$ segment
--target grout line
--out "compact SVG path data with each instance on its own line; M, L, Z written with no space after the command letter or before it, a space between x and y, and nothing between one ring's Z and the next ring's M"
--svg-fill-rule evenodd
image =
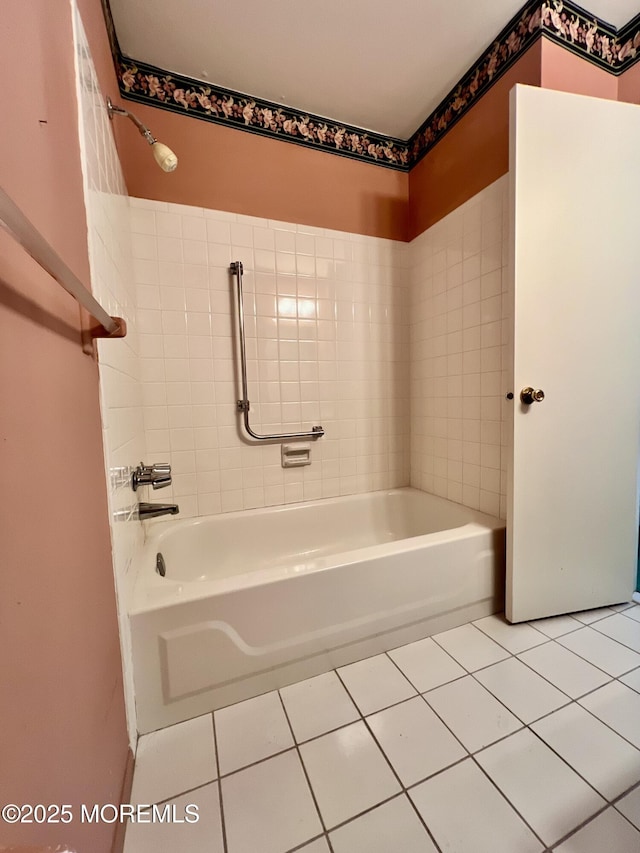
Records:
M633 784L626 790L611 801L611 805L617 808L616 804L620 802L622 799L635 790L640 788L640 780Z
M222 779L220 773L220 762L215 721L215 712L211 711L211 715L216 765L218 776L218 783L219 801L220 813L223 847L224 853L227 853L228 847L225 818L224 813L224 807L222 787Z
M614 800L607 804L607 806L596 813L562 838L554 845L556 847L574 835L583 828L600 816L606 811L612 808L616 811L619 816L626 820L626 822L638 832L638 827L625 815L617 809L615 804L634 790L640 786L640 782L638 782Z
M490 784L494 787L501 797L505 800L508 805L518 816L527 828L531 831L534 836L543 846L546 850L546 845L542 838L538 834L506 795L500 788L495 781L479 763L474 754L471 759L484 776L489 780Z
M293 730L289 717L279 689L276 692L290 731L291 736L294 742L296 751L301 768L302 767L305 778L318 815L318 817L331 852L333 853L333 848L327 833L327 828L323 817L305 765L297 742Z
M537 718L524 725L529 727L545 719L560 710L567 707L570 704L577 704L584 710L588 712L596 719L636 749L639 749L639 747L607 723L581 704L581 700L610 685L615 681L619 681L619 677L608 676L610 680L598 686L575 698L570 696L566 692L556 685L551 682L544 676L539 673L527 663L516 656L516 658L532 672L536 675L541 678L565 696L568 701ZM627 686L622 681L623 686ZM516 717L515 712L511 711ZM555 640L550 642L556 642Z
M454 656L442 643L437 637L444 633L448 633L447 631L432 635L431 639L447 654L451 657L469 674L470 674L474 671L487 668L501 662L509 657L514 657L513 653L495 641L478 628L476 628L484 638L489 640L497 645L500 650L507 653L507 657L502 659L493 661L485 666L479 667L477 669L471 670ZM466 627L468 624L475 628L474 623L464 623L466 624L458 627ZM458 629L454 628L452 631L457 630Z
M580 700L576 700L576 704L584 710L586 711L599 722L620 738L637 750L640 751L638 745L629 740L626 736L622 734L606 722L599 717L588 708L581 704Z
M610 640L620 646L620 648L634 653L638 655L640 660L640 652L621 642L597 629L593 629L597 636ZM561 645L569 651L586 661L597 668L605 672L602 668L578 652L565 646L560 642ZM624 671L621 675L624 675L636 668L640 667L640 663L638 663L629 670ZM557 639L558 643L563 637L569 635L563 635ZM614 678L621 677L619 676L608 674ZM591 628L591 625L585 625L584 628ZM633 622L637 620L629 620ZM571 634L577 632L569 632Z
M533 729L529 727L529 731L545 746L552 752L565 764L602 799L603 799L608 807L611 803L611 802L606 795L597 789L594 784L584 777L581 772L570 764L568 760L561 755L558 751Z
M480 766L475 758L473 753L471 753L468 749L459 739L444 719L438 713L435 708L432 707L428 702L424 694L420 694L427 705L452 735L455 739L461 746L466 753L467 751L467 756L459 760L453 764L447 767L443 768L430 776L410 786L412 788L416 787L421 784L428 779L432 779L436 776L441 774L448 770L452 767L465 761L469 758L477 765L484 774L489 779L491 783L498 791L500 795L520 818L523 822L531 831L534 835L544 846L544 842L542 840L528 823L519 812L507 798L497 786L495 782L485 772ZM512 732L504 737L499 739L500 740L493 743L496 743L506 739L517 732L525 729L522 727L526 727L525 723L521 728L516 730L516 732ZM414 807L414 809L417 811L415 804L414 805L413 800L409 795L409 799ZM463 676L464 677L473 677L473 673L468 672L468 676ZM409 678L405 674L405 676L410 683L415 687ZM449 682L445 683L439 687L443 687L447 684L453 682ZM509 653L511 657L515 657L510 651ZM460 678L458 679L454 679L454 681L461 680ZM450 654L445 650L444 650L446 654ZM481 687L485 687L478 682ZM421 819L421 821L423 816L419 815ZM498 701L497 697L493 697ZM510 709L506 709L511 713ZM434 690L439 688L433 688ZM517 716L516 719L520 719ZM488 748L487 746L482 748ZM472 624L471 622L467 624ZM503 707L507 707L503 705ZM513 716L515 717L515 713ZM495 744L491 744L491 746L493 745ZM449 655L452 657L454 656ZM462 664L459 665L462 666ZM430 692L432 691L427 691ZM499 703L502 704L504 703ZM480 751L482 750L477 750ZM395 665L395 661L394 662Z
M509 708L502 702L501 701L498 697L494 696L494 697L499 703L505 707L508 712L521 722L522 722L523 728L518 729L516 732L512 732L496 741L495 741L488 745L474 752L470 752L462 743L462 745L469 754L472 759L480 768L485 774L489 778L496 788L498 787L494 781L488 775L480 765L476 759L476 755L480 752L490 749L494 745L503 741L520 731L522 731L526 729L530 730L544 745L557 755L557 757L561 760L577 775L587 784L603 799L604 799L607 804L606 809L611 803L611 801L607 800L607 798L593 787L593 785L586 780L571 764L558 753L557 754L556 750L543 740L543 738L539 735L532 728L531 730L531 725L538 722L546 717L550 716L560 709L561 708L556 708L541 717L536 719L535 721L531 721L531 723L525 723ZM475 671L469 672L469 674L476 682L477 683L493 696L494 694L491 693L479 680L475 678L475 673L481 671L481 669L486 669L491 667L492 666L496 665L502 661L500 661ZM528 822L527 822L511 802L508 798L506 794L504 793L498 788L501 794L507 801L512 808L516 811L527 826L529 826ZM578 704L578 700L568 696L567 694L564 694L564 691L559 691L568 697L568 702L564 704L564 705L560 707L563 708L567 707L571 704ZM529 827L539 840L544 844L544 843L540 837L535 833L532 827ZM510 656L515 659L518 660L520 659L514 654L510 652L509 652ZM455 735L451 729L449 727L443 719L442 721L455 737ZM540 677L544 677L539 674L540 673L535 673L535 669L534 671L530 666L529 669ZM603 686L606 686L606 684L605 685L601 685L596 688L592 691L590 692L594 692L599 689ZM607 684L611 683L612 680L616 680L611 676L609 676L611 680L607 683ZM434 708L431 709L437 714L437 715L441 720L440 715L436 712ZM541 645L546 645L546 643L543 643L538 646L536 646L532 648L537 648ZM556 642L556 640L549 638L550 642ZM425 700L426 702L426 698L425 694L421 694ZM405 678L411 683L412 683L410 679L409 680L405 674ZM572 833L578 830L574 829L569 835L574 834ZM449 684L454 682L448 682L444 685L440 685L442 686L446 686L446 684ZM432 777L439 774L433 774L433 776L426 778L434 778ZM591 715L596 719L598 719L595 715ZM614 733L620 735L618 736L622 737L619 733L615 732ZM551 685L557 688L558 690L560 689L555 686L557 685ZM443 650L448 654L448 653L446 649ZM433 688L433 690L440 689L438 688ZM439 773L444 772L444 770L440 771L439 772ZM431 637L436 642L435 638ZM461 680L459 679L454 679L454 681L457 680ZM553 846L557 846L558 841L557 843ZM589 710L584 708L583 708L583 710ZM393 663L395 664L395 660L394 662L392 658ZM577 655L575 656L579 657L581 656ZM506 661L509 658L505 658ZM455 661L459 663L461 662L459 661ZM570 650L566 649L568 650L566 651L572 651ZM589 663L591 662L587 661L585 661ZM580 705L579 707L584 707ZM474 624L472 623L467 623L470 624ZM567 632L570 633L574 633L572 632ZM426 691L429 692L433 692L431 691ZM580 698L584 698L582 697L577 697ZM448 768L443 768L446 769L450 769ZM420 783L415 783L418 784L422 784ZM626 738L622 739L626 740ZM455 763L459 763L461 762L457 762ZM520 661L523 663L525 662ZM429 707L431 708L430 704ZM634 746L633 744L630 745ZM438 645L440 645L439 642ZM564 648L564 646L561 647ZM398 666L397 663L396 666ZM400 667L397 668L400 669ZM412 686L414 686L413 683ZM614 731L613 728L612 731ZM473 626L476 627L478 626ZM563 636L565 635L560 635ZM506 650L509 651L508 649ZM584 694L587 695L589 694ZM464 760L466 759L461 759ZM592 819L591 817L590 820Z
M287 747L282 748L268 755L228 772L225 774L219 777L220 781L228 779L244 771L255 767L270 760L271 759L282 755L295 749L297 744L294 743Z
M577 697L572 696L544 675L539 672L525 660L518 656L515 658L532 672L545 681L568 698L572 702L577 701L587 695L600 689L605 686L613 680L613 677L606 674L609 680L593 688ZM566 648L565 651L569 651Z
M435 846L438 853L442 853L441 848L437 842L430 829L410 797L407 796L407 789L400 777L396 771L386 753L379 743L366 718L363 716L362 720L374 742L383 756L401 788L401 793L406 796L432 842ZM336 673L348 695L355 704L355 700L349 691L336 669ZM414 685L407 679L413 688L415 689ZM421 694L417 693L412 699Z
M538 647L540 645L544 645L544 641L535 645L523 649L519 652L515 652L490 634L486 630L476 623L483 620L476 620L475 622L469 623L479 630L489 639L501 647L511 655L514 656L530 649ZM516 623L514 624L508 623L505 618L505 624L510 627L516 627L516 625L524 624L528 627L533 627L528 625L528 623ZM502 614L491 614L499 617ZM547 636L541 633L543 632L537 632L543 636Z
M212 779L208 781L197 785L191 788L186 789L172 795L161 800L156 801L153 805L164 805L179 797L185 796L220 781L217 779Z
M577 834L582 829L607 811L611 807L608 802L606 805L587 818L559 839L553 843L553 849L554 851L567 840Z
M296 853L305 849L308 845L312 844L317 841L324 839L328 842L326 843L329 844L329 840L326 831L325 833L319 834L311 838L292 848L287 849L284 853ZM331 853L333 853L332 847L331 849Z
M405 793L404 791L399 791L377 803L351 816L332 827L327 831L327 835L350 824L374 811L380 807L386 805L395 800L403 797Z

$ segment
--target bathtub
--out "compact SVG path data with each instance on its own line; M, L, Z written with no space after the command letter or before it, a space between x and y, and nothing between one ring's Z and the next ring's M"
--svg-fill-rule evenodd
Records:
M409 487L392 490L155 525L137 562L130 621L139 732L148 732L390 649L503 609L504 522ZM157 553L162 553L166 569L164 578L156 572Z

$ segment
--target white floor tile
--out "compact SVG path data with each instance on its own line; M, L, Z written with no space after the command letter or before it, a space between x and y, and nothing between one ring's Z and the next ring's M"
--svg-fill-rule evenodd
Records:
M507 622L503 614L495 614L476 621L472 624L478 628L510 652L516 654L546 642L547 638L538 631L526 624L511 624Z
M640 694L640 669L637 669L620 678L619 680L629 687L630 687Z
M330 833L334 853L393 853L437 853L436 847L429 837L422 823L405 795L401 795Z
M558 644L554 643L549 643L527 651L517 657L561 690L573 698L577 698L609 681L609 676Z
M386 655L381 654L341 668L337 671L363 716L374 712L415 695L416 691L393 663Z
M326 838L321 838L299 849L299 853L331 853L328 843Z
M424 696L428 702L455 735L470 752L474 752L517 730L522 724L496 699L470 676L435 689Z
M446 727L421 697L416 698L387 709L367 718L367 721L380 745L405 787L414 784L465 757L467 753Z
M616 803L615 806L634 826L640 829L640 786L632 791Z
M186 819L185 806L190 805L198 807L198 821L193 823L164 822L136 823L128 822L123 853L199 853L223 853L223 840L220 813L218 783L213 783L170 801L168 805L175 808L175 816L179 819ZM190 810L191 817L194 811Z
M208 714L140 737L137 747L135 769L130 802L136 804L149 804L156 803L212 781L217 777L213 733L212 716Z
M606 851L610 853L632 853L632 851L640 851L640 833L613 809L609 808L559 846L554 849L554 853L602 853Z
M624 616L632 619L636 621L640 622L640 606L636 604L635 606L626 610L622 611Z
M300 750L310 781L326 826L330 828L380 803L400 791L400 786L370 733L363 722L358 722L301 745Z
M611 609L615 611L620 612L627 610L634 606L634 601L629 601L631 602L626 602L615 605L611 605Z
M613 682L580 700L580 704L640 749L640 695L625 685L618 682Z
M229 773L294 746L294 743L278 693L274 691L219 710L214 713L220 769L222 775Z
M508 799L546 844L552 845L574 828L605 805L605 801L598 795L567 765L546 746L530 730L523 730L479 753L476 757L478 761Z
M640 652L640 623L620 613L593 624L594 629L599 631L637 652Z
M456 660L469 671L473 671L499 661L509 656L508 652L472 625L468 624L433 636L434 640L440 645Z
M466 671L438 645L430 637L391 651L389 655L415 687L422 693L462 676L466 675Z
M301 742L359 719L359 713L335 672L328 672L284 688L280 691L296 740Z
M567 696L515 658L511 658L475 673L475 678L521 720L527 724L570 702Z
M537 853L542 850L542 846L521 819L470 758L419 785L408 792L441 849L453 853L530 853Z
M581 623L574 619L568 615L561 615L532 621L528 623L544 634L548 637L553 639L577 629L581 627Z
M596 621L607 616L613 615L615 611L608 607L604 607L602 608L592 609L574 613L571 614L572 617L580 621L584 624L591 624Z
M640 781L640 751L634 747L577 704L573 703L530 726L542 739L601 794L610 801Z
M282 853L321 833L322 827L297 752L290 750L225 778L221 781L226 832L229 853Z
M615 677L619 676L635 668L640 666L640 654L622 645L590 627L586 627L582 629L559 638L557 642L606 672Z

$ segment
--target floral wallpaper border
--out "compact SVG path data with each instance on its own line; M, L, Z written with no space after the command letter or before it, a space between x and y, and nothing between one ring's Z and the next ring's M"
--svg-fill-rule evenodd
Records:
M303 113L287 107L177 74L170 74L159 68L120 57L116 65L122 97L161 107L225 125L305 145L349 157L401 169L408 169L408 142L378 134L308 113Z
M406 172L424 157L437 143L524 53L541 36L549 38L594 64L614 74L621 74L640 58L640 14L619 30L593 16L576 4L562 0L533 0L525 5L501 32L495 40L412 136L406 141L378 134L220 87L192 78L176 74L123 56L119 47L108 0L102 0L122 97L224 125Z

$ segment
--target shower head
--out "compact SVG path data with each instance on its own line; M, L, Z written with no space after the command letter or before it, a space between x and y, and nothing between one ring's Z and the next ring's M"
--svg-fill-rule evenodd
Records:
M130 119L136 126L141 134L147 141L151 145L154 158L163 171L168 172L174 171L177 167L178 163L178 159L174 152L166 145L156 140L150 130L134 115L125 109L115 106L109 97L107 99L107 108L110 120L115 115L121 115Z

